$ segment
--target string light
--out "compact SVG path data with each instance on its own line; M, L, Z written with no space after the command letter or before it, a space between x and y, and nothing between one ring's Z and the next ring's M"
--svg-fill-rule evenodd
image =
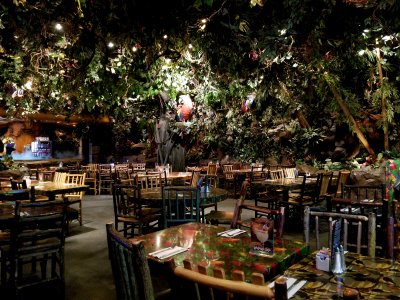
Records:
M165 39L169 38L168 37L166 33L163 37Z
M114 47L114 43L110 42L109 41L108 46L109 48L113 48Z
M61 24L59 23L58 22L55 26L55 29L59 31L61 31L63 28Z
M194 48L193 47L192 44L189 44L188 47L190 49Z
M133 52L136 52L138 50L136 46L133 46L132 49Z

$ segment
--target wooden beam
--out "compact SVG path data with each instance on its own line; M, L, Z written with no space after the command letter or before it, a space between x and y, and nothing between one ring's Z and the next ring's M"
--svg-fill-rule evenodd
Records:
M50 123L64 123L69 124L86 123L107 124L111 123L110 117L103 115L104 116L82 115L77 115L67 116L59 114L56 115L48 113L36 113L27 115L23 118L17 118L21 121L29 120L33 120ZM0 108L0 117L8 117L7 112L4 108ZM18 121L15 119L9 119L11 120Z

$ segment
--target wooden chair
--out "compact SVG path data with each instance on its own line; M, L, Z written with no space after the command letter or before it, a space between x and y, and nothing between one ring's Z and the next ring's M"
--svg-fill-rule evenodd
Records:
M169 186L167 186L162 188L162 200L164 211L164 228L189 222L200 222L200 189L197 187Z
M296 174L297 172L296 168L290 167L286 167L288 168L283 168L284 173L284 177L287 178L296 178Z
M342 184L341 190L342 190L341 194L342 198L358 200L358 201L368 199L368 200L381 201L385 198L386 188L385 184L369 185L350 185Z
M145 171L146 169L146 163L132 163L132 169L135 171Z
M158 291L154 287L153 282L144 247L143 241L135 241L129 240L120 235L114 228L113 224L110 223L106 225L107 240L112 272L115 284L116 296L117 300L153 300L159 296L163 296L171 291L168 288Z
M226 279L225 270L217 266L212 267L212 272L213 276L209 276L207 268L201 265L198 265L198 273L189 261L185 260L183 261L184 267L179 266L175 266L174 260L170 260L169 264L174 273L180 280L177 280L177 289L185 294L186 299L273 299L286 299L275 294L264 281L264 277L262 273L253 273L251 283L245 281L245 277L243 271L237 269L233 271L232 279Z
M281 179L285 178L283 169L278 169L276 170L270 170L269 173L269 177L274 180Z
M312 211L310 207L306 207L304 211L304 240L308 243L310 242L311 220L315 228L316 249L321 249L321 231L320 221L321 219L327 221L328 227L328 245L324 245L332 249L331 241L332 239L333 221L339 219L343 219L342 230L342 239L344 250L348 250L349 246L357 252L361 254L363 248L368 256L375 257L376 235L376 217L374 213L370 213L369 216L359 215L353 215L331 212ZM354 235L350 234L350 230L349 225L357 227ZM363 226L367 226L367 230L363 230Z
M56 183L60 183L64 184L66 179L66 177L68 173L62 172L56 172L54 173L53 182Z
M251 228L252 219L242 219L242 215L243 211L247 210L255 212L258 218L266 218L274 220L274 230L276 238L281 238L283 234L284 229L285 217L285 207L282 206L276 209L269 209L265 207L260 206L252 205L245 203L245 197L241 197L236 203L231 221L231 228ZM247 183L244 183L244 188L246 188Z
M133 184L134 182L131 171L128 167L119 167L115 169L116 177L117 182L123 184ZM118 164L117 166L119 166Z
M46 291L50 294L49 283L55 283L60 295L54 295L54 299L64 299L65 295L64 262L65 227L66 221L66 207L63 201L31 202L25 202L17 201L15 205L15 220L16 224L11 229L11 243L9 247L2 247L1 251L3 258L1 267L3 282L9 290L13 291L15 298L18 298L25 289L27 293L29 288L46 284ZM35 269L38 262L40 265L40 270ZM31 268L26 267L29 263Z
M372 211L376 216L376 229L377 235L376 248L379 256L384 256L386 251L386 232L388 213L388 208L387 201L385 201L385 190L386 188L384 184L372 185L347 185L343 184L341 198L330 198L328 202L328 209L334 211L343 213L367 215Z
M387 219L386 232L386 244L387 242L386 251L386 257L392 259L396 259L394 260L400 261L400 219L399 204L398 200L394 199L391 206L390 213Z
M217 175L217 164L213 163L209 163L207 167L207 173L205 174L210 175Z
M166 181L165 178L163 181L162 175L166 173L162 172L164 173L158 172L151 172L153 173L149 173L146 175L137 175L136 179L133 182L138 183L141 189L144 190L159 188L161 190L162 187Z
M99 194L102 194L103 191L107 191L110 195L112 192L113 175L112 170L111 164L99 164L98 167L98 182Z
M224 164L226 165L222 165L222 168L224 176L224 185L226 189L230 189L229 188L233 189L233 196L236 197L236 177L234 173L232 172L233 170L233 165L231 164Z
M137 229L139 235L143 233L147 229L149 230L159 225L161 217L160 209L155 210L151 208L143 208L141 202L140 196L141 188L137 185L130 185L114 184L113 189L113 203L115 223L116 230L118 231L122 231L125 237L127 237L129 231L132 238L135 234L135 229ZM124 227L120 230L119 228L120 222Z
M12 190L17 190L26 189L28 188L27 183L25 179L21 180L16 180L11 178L10 181L11 186Z
M212 224L214 225L227 224L231 225L232 224L232 220L234 216L235 211L229 211L213 210L206 214L205 213L204 219L206 223ZM247 195L247 191L249 187L249 183L246 179L242 184L239 198L236 203L240 203L238 204L243 203Z
M54 181L54 179L55 171L53 170L41 169L37 169L36 172L36 179L40 181L46 181L44 182L50 181Z
M342 170L343 171L339 171L335 185L333 185L332 190L330 193L332 197L341 197L342 187L342 185L346 185L351 172L350 171Z
M85 185L88 185L89 187L89 192L91 192L95 195L99 194L98 193L98 175L97 164L88 164L90 165L85 165L81 166L82 171L86 174L85 179Z
M81 227L83 223L82 220L82 201L85 194L85 191L79 191L81 192L69 193L64 195L64 198L68 206L68 221L71 221L76 218L79 222L79 223ZM82 173L84 174L67 174L65 182L68 184L72 184L83 185L85 184L86 173ZM77 208L72 207L73 205L74 207L76 203L77 204ZM72 209L72 213L70 213L71 211Z

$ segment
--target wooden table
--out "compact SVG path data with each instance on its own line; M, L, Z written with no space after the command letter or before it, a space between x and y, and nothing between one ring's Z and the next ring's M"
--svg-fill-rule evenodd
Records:
M400 295L400 262L382 258L373 258L349 252L345 256L347 270L341 276L336 276L332 273L318 270L315 267L315 252L287 269L285 272L286 275L293 278L307 280L307 282L295 295L292 299L340 299L338 296L344 287L354 288L358 290L360 294L360 299L399 299ZM339 283L343 280L343 286Z
M275 179L269 179L258 181L254 181L252 184L256 186L265 186L268 188L279 190L282 190L282 198L283 202L287 203L289 199L289 191L292 190L296 189L300 189L303 183L303 177L300 177L296 178L287 178L279 179L273 180ZM316 178L308 178L307 176L306 181L306 185L315 185L317 181L316 182Z
M89 187L89 185L83 185L69 184L50 182L33 182L32 181L31 186L35 186L35 193L39 195L43 195L47 196L50 200L54 200L56 197L56 195L62 195L75 192L86 191Z
M143 204L147 204L156 207L162 207L162 188L153 188L151 189L141 190L141 200ZM228 194L227 190L219 188L210 188L209 192L200 192L200 196L201 200L200 204L216 203L226 199ZM187 187L189 186L184 186Z
M173 257L177 266L182 266L184 258L190 260L196 268L200 264L208 267L217 266L224 268L228 279L230 279L232 271L236 269L241 269L245 274L246 280L250 280L252 272L262 273L267 281L283 271L291 265L309 254L309 247L301 241L296 241L283 239L275 240L275 254L270 257L253 255L249 253L250 247L250 237L247 233L234 237L229 238L217 236L217 233L224 231L227 228L201 223L188 223L178 226L169 228L156 232L144 235L137 238L144 241L146 253L150 253L174 245L185 247L191 247L188 251L178 254ZM150 260L160 264L169 259L161 260L149 256Z

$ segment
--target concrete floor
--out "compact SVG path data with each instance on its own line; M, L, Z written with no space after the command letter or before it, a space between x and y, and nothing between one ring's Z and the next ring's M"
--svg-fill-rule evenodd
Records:
M110 263L108 260L105 226L106 222L113 222L113 207L111 195L104 195L98 196L86 195L83 202L83 225L81 226L77 223L72 223L70 227L70 233L66 240L65 253L66 298L68 300L111 300L116 299L114 284L112 276ZM236 199L228 199L218 204L218 209L223 210L233 210ZM302 239L302 232L292 233L287 230L284 235L287 238ZM252 211L249 215L244 215L245 218L254 216Z

